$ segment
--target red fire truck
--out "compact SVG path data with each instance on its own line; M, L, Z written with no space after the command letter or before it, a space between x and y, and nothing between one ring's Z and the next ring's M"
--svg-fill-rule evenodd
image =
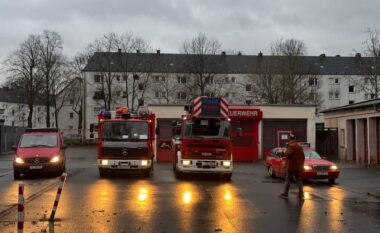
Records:
M173 168L176 176L178 177L185 173L212 173L219 174L225 179L229 180L232 176L233 166L232 151L231 147L232 145L230 136L231 132L231 123L228 114L228 104L226 100L222 98L215 98L199 97L193 100L191 105L184 107L188 114L183 116L181 121L179 121L180 127L174 127L173 134L180 128L180 132L173 139ZM238 129L238 135L241 135L241 129Z
M147 110L138 112L138 114L131 114L126 107L119 108L115 111L105 111L98 114L98 163L99 173L101 177L107 175L110 171L121 170L134 170L142 172L145 176L149 176L153 167L154 150L153 143L155 136L155 115Z

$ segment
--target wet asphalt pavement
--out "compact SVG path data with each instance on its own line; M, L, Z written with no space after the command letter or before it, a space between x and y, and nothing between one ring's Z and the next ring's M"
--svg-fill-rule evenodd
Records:
M56 215L55 223L48 222L58 186L58 179L54 177L30 177L17 181L13 181L11 155L0 155L0 233L16 232L17 210L17 189L20 182L25 183L25 207L26 219L24 232L198 232L328 232L380 232L380 198L375 195L380 193L380 168L343 168L336 184L332 186L325 181L310 181L305 184L305 200L297 199L297 189L292 189L288 201L277 197L283 187L283 180L269 178L264 169L263 163L237 163L230 183L209 175L190 177L180 180L175 178L170 164L155 164L155 170L150 178L145 178L138 175L118 173L108 178L99 178L96 162L96 147L72 147L67 150L68 160L66 165L68 174Z

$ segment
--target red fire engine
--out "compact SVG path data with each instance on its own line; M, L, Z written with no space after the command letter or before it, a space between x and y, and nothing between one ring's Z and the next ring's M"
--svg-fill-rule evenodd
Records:
M216 98L198 97L193 101L191 105L184 108L189 113L183 116L181 121L175 124L173 132L174 136L173 141L173 168L177 177L184 173L213 173L220 174L225 179L230 180L233 169L233 164L230 134L231 134L231 123L228 114L228 104L226 100L222 98ZM238 129L238 134L241 134L241 129ZM176 136L176 131L178 132Z
M98 165L100 177L108 174L108 172L115 170L136 170L141 171L144 175L149 176L153 167L154 150L153 145L155 134L155 115L148 111L141 111L137 114L130 113L126 107L119 108L115 111L105 111L98 114Z

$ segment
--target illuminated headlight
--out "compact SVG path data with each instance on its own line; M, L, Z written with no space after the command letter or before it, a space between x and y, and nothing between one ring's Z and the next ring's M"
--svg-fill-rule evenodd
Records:
M223 166L226 167L230 167L231 166L231 162L229 161L223 161Z
M50 161L51 163L55 163L59 161L60 159L60 157L58 156L54 156Z
M312 167L308 165L304 165L304 169L305 171L309 171L312 170Z
M329 169L333 170L337 170L339 168L335 165L333 165L329 167L331 168Z
M15 163L19 164L23 164L24 163L23 159L22 159L18 157L15 158Z
M147 166L148 165L148 161L146 160L142 160L141 163L142 166Z
M101 165L108 165L108 160L101 160Z
M191 161L189 160L182 160L182 164L185 166L189 166L191 163Z

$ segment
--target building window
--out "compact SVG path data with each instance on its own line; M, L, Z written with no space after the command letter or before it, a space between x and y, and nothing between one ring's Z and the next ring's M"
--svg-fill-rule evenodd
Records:
M123 81L127 81L127 77L129 77L127 75L123 75Z
M71 125L69 125L69 129L72 130L73 128L73 126Z
M349 104L354 104L354 102L355 101L351 100L350 99Z
M246 87L246 91L251 91L252 87L250 84L247 84Z
M12 116L14 116L15 112L16 111L12 110Z
M214 93L210 92L205 92L205 96L210 97L214 97Z
M213 77L205 77L204 82L206 84L212 84L213 82Z
M74 103L74 98L70 98L69 103L71 105L75 104Z
M160 80L160 76L156 75L153 77L153 78L155 82L159 82Z
M94 94L93 99L96 100L104 99L104 93L101 91L95 91Z
M329 78L328 81L329 84L334 84L334 79L333 78Z
M224 80L224 82L228 84L229 82L229 77L225 77Z
M184 92L177 92L177 99L184 100L186 99L186 93Z
M40 110L40 107L37 107L37 112L41 111Z
M186 82L186 77L184 76L177 76L177 82L183 84L187 83Z
M365 100L368 100L369 98L369 94L365 94Z
M103 76L101 75L94 75L94 82L97 83L101 83L103 79Z
M12 126L14 126L14 121L12 121Z
M235 79L237 79L235 77L231 77L231 83L235 83Z
M349 93L353 93L354 91L354 87L355 86L351 85L349 87Z
M318 84L318 82L317 78L313 77L314 78L309 78L309 86L317 86Z
M5 113L5 109L0 109L0 114L4 114Z
M335 93L335 99L339 99L340 97L340 93L341 92L337 91Z
M333 99L334 94L333 91L329 91L329 99Z
M115 76L117 81L120 81L120 75L117 75Z
M69 119L73 119L74 118L74 114L75 113L71 112L69 114Z
M339 84L339 78L335 78L334 82L335 84Z

